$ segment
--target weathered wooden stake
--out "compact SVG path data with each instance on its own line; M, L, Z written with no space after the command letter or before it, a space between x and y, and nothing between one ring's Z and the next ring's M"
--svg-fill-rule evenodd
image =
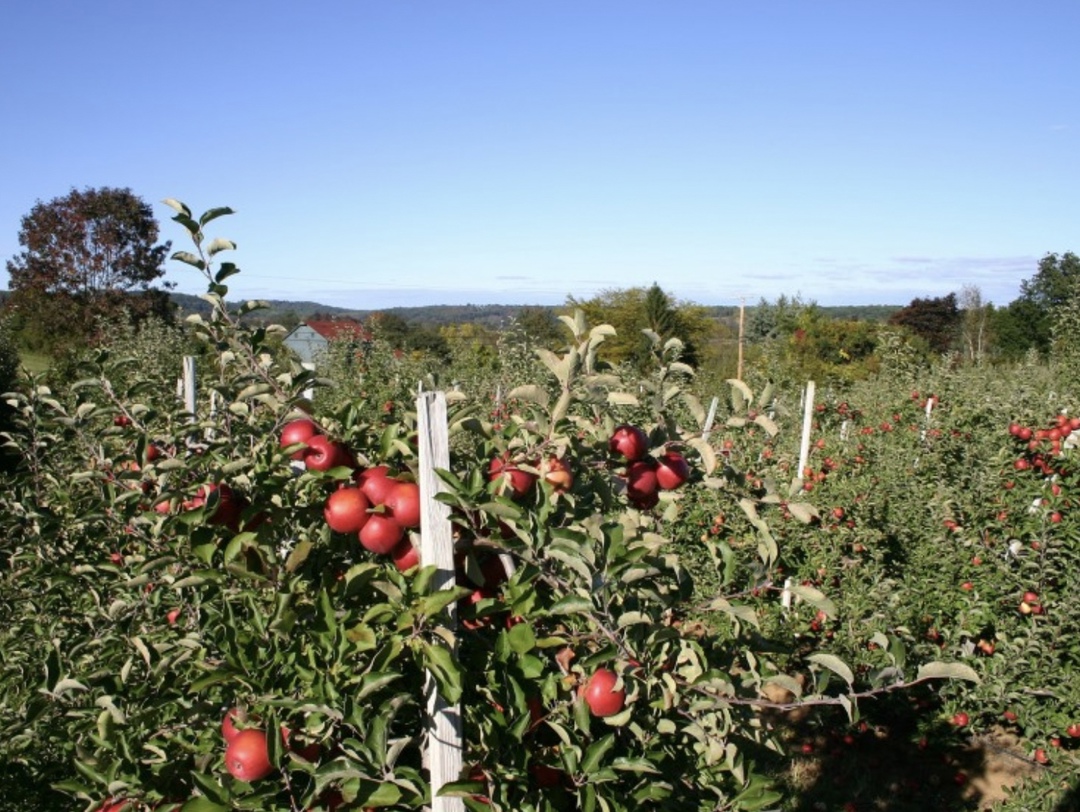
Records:
M456 581L452 532L449 507L434 498L444 487L435 470L450 468L446 399L444 392L424 392L416 400L418 420L419 481L421 504L421 561L424 566L433 565L438 569L433 582L436 589L453 589ZM437 796L444 784L459 780L462 766L463 730L460 706L448 704L438 693L435 680L430 673L426 675L425 685L428 719L425 758L430 777L432 795L431 812L463 812L465 808L461 798ZM451 626L456 627L456 606L450 605Z

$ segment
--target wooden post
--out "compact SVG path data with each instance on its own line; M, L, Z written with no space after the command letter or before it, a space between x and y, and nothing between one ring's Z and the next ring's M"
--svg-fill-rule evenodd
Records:
M196 419L196 393L195 370L195 360L194 356L183 356L183 397L185 409L193 421Z
M435 470L450 468L446 399L444 392L425 392L417 398L420 503L421 507L421 563L425 566L433 565L438 569L433 582L436 589L453 589L456 582L450 508L433 497L444 488ZM424 683L427 708L427 745L424 758L429 772L432 795L431 812L465 812L463 799L452 797L438 797L439 790L447 783L459 780L462 768L463 730L460 706L449 706L438 693L435 680L429 672ZM456 625L455 605L449 606L452 630Z
M803 407L804 413L800 450L799 465L797 476L800 481L804 479L804 472L807 465L810 445L810 436L814 410L815 382L811 380L807 384L805 392Z
M738 345L737 379L743 381L743 358L744 336L745 308L745 299L740 299L740 306Z

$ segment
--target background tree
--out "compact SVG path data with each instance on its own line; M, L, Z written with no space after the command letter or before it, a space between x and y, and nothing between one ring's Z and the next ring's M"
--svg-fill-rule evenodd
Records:
M1022 319L1022 334L1028 338L1024 349L1033 347L1044 355L1050 350L1053 337L1054 313L1071 300L1077 289L1077 282L1080 278L1080 257L1070 251L1060 256L1051 252L1040 260L1035 276L1021 283L1020 296L1010 306L1016 316Z
M169 312L168 294L151 286L164 275L163 263L171 245L167 242L157 246L158 226L150 207L129 189L107 188L76 190L46 203L39 201L22 220L18 240L24 250L6 263L12 295L10 302L18 329L34 348L52 351L59 345L79 345L93 340L103 320L110 321L126 318L137 321L150 314L167 317Z
M551 309L543 307L525 307L520 310L513 319L515 323L536 346L552 349L560 346L565 343L565 329L557 319Z
M954 345L960 323L960 314L955 293L951 293L946 296L933 298L916 298L907 306L890 317L889 324L906 327L919 336L925 339L933 352L941 354L950 350Z
M600 351L605 360L615 364L626 362L638 368L647 363L651 353L651 344L640 331L647 329L657 332L663 339L678 338L684 343L683 361L692 365L697 365L696 348L707 341L714 331L716 321L708 316L706 308L699 305L674 301L656 283L650 288L608 289L589 300L581 301L570 296L567 303L568 310L581 309L589 323L608 323L616 329L617 335L606 340Z
M745 331L746 340L752 343L773 339L792 333L800 316L807 310L817 310L816 302L805 302L797 295L790 298L782 294L775 302L770 303L763 296L756 305L747 309Z
M983 301L980 289L974 285L965 285L961 291L959 305L962 313L961 340L966 358L970 363L982 363L988 349L989 337L989 324L992 313L992 307Z

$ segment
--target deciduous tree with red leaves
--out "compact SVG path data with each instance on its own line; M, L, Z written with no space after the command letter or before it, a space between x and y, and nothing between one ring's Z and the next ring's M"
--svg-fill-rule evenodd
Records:
M167 315L169 301L163 289L152 287L164 274L164 265L171 243L158 244L158 225L149 206L129 189L104 187L76 190L47 202L38 201L22 220L18 239L23 250L6 263L12 294L11 301L23 338L45 350L92 339L101 319L118 319L124 314L136 319L152 314Z

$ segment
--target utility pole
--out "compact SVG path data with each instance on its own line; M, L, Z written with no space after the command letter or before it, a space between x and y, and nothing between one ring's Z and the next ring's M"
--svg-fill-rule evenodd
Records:
M743 378L743 356L744 334L745 304L745 297L740 298L740 312L739 321L738 344L737 379L741 381Z

